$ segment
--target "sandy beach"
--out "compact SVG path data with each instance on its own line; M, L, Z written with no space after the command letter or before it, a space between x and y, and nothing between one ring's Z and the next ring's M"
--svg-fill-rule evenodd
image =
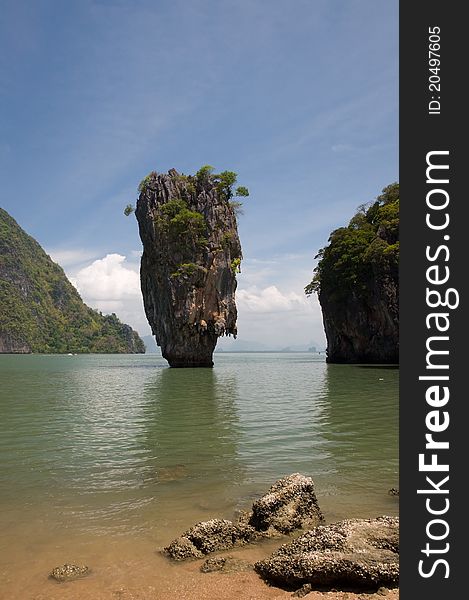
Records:
M205 559L182 562L168 560L151 541L130 539L112 540L104 538L91 540L88 549L84 543L79 553L74 552L76 540L67 541L45 553L36 553L34 543L22 557L14 556L4 557L0 575L2 582L0 593L0 600L277 600L293 598L292 592L268 585L252 570L229 573L204 573L199 570ZM390 600L396 600L399 596L398 590L380 591L379 593L368 591L314 591L306 596L310 600L380 600L385 597ZM216 556L232 556L252 564L269 555L287 539L283 538L226 552L215 553ZM59 583L48 577L51 569L65 562L89 565L90 575L74 581Z

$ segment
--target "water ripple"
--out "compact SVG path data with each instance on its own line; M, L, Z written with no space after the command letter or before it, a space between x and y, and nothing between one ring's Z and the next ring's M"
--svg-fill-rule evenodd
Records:
M381 496L397 482L397 411L398 371L328 365L309 354L222 354L217 355L215 369L167 369L163 360L153 356L30 356L24 357L0 356L1 391L0 474L2 516L6 523L33 509L58 527L76 526L82 530L119 532L150 527L152 522L167 519L184 505L234 507L240 499L257 495L283 474L299 471L315 476L319 492L336 499L338 505L348 494L356 502L356 494L364 494L378 509Z

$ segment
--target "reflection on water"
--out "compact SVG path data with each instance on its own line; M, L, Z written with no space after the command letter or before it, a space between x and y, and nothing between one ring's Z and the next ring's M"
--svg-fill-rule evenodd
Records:
M233 487L243 478L243 468L238 451L239 431L236 378L229 374L219 374L210 369L163 369L146 381L144 388L144 426L140 433L140 443L154 459L154 469L146 483L156 484L159 497L183 510L185 505L217 509L217 505L233 498Z
M231 518L236 508L244 508L281 476L297 471L313 476L326 517L365 516L397 511L397 501L387 495L388 488L397 486L397 418L398 371L380 368L370 369L341 365L326 365L322 358L309 354L218 354L214 369L167 369L165 361L155 356L0 356L0 407L2 415L0 445L0 524L8 543L25 543L34 527L43 543L68 535L131 535L160 540L200 519L216 516Z
M370 369L354 365L339 365L327 364L326 372L327 422L323 428L324 436L328 440L330 475L327 479L321 478L325 493L334 495L331 512L337 517L345 511L352 516L364 516L382 511L393 512L397 509L395 498L389 498L388 491L391 487L398 487L398 369L374 366Z

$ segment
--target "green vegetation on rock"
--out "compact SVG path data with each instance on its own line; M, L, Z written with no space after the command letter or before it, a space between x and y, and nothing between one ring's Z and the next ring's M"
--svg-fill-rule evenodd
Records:
M329 245L319 251L318 256L319 260L312 280L305 290L308 295L317 291L322 313L327 343L326 360L332 363L397 364L399 360L399 280L398 273L399 251L399 184L393 183L384 189L374 202L360 207L347 226L334 230L329 239Z
M85 305L77 291L69 281L61 267L54 263L37 242L23 231L12 217L0 208L0 352L69 353L145 353L145 346L137 333L128 325L122 323L115 314L103 315Z
M203 187L205 184L210 183L214 185L219 193L227 200L229 200L234 196L240 196L245 197L249 196L249 191L247 187L243 186L238 186L235 191L234 188L237 182L237 173L225 170L216 175L214 172L214 168L210 165L205 165L197 171L195 178L199 185Z
M347 227L342 227L332 232L328 246L320 250L315 258L320 258L311 281L304 290L308 295L317 292L326 291L329 296L337 300L352 293L358 297L368 292L370 280L377 277L381 271L397 279L399 255L399 183L393 183L385 188L380 196L370 205L362 205L356 214L350 221Z
M179 265L178 266L177 271L173 272L170 276L172 278L177 278L182 276L191 277L196 274L207 274L207 269L203 266L192 263L184 263Z
M241 263L241 259L239 258L234 258L231 262L231 266L230 264L231 269L234 274L242 272L241 271L241 266L240 268Z
M170 200L161 207L155 219L155 224L160 230L166 233L173 239L178 239L181 246L185 246L192 244L196 246L203 246L207 241L205 236L206 226L204 217L200 212L189 209L187 203L183 200L178 198Z
M141 180L138 186L138 192L141 193L145 191L151 182L152 180L156 175L157 174L153 171L146 176Z
M131 214L135 211L135 209L133 205L129 203L129 205L128 203L124 209L124 214L125 216L129 216Z

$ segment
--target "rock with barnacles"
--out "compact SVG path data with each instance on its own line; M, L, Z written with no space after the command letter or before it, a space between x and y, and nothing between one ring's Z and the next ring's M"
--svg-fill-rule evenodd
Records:
M174 560L184 560L190 558L199 558L211 552L230 549L236 546L240 546L245 544L253 539L255 532L253 528L249 526L239 525L224 519L210 519L212 520L198 523L185 532L179 537L172 541L163 551Z
M255 564L255 570L266 580L281 587L299 589L306 585L326 587L378 589L383 586L388 587L397 587L399 578L399 518L384 516L374 519L358 519L346 520L326 526L319 526L307 532L292 542L284 545L268 558Z
M200 558L215 551L226 550L262 539L289 533L297 529L312 527L322 522L323 517L317 502L312 478L295 473L277 481L266 494L253 503L252 510L244 513L234 522L224 519L214 519L196 524L173 541L163 550L166 555L175 560L183 560Z
M286 534L298 529L304 529L313 527L323 522L323 516L318 504L315 492L313 479L298 473L294 473L277 481L264 496L254 502L249 523L258 531L262 532L267 531L271 528L281 533Z
M67 564L62 565L54 568L49 575L49 577L59 582L63 582L70 581L83 577L89 574L90 570L88 566L84 565L76 565L67 563Z

